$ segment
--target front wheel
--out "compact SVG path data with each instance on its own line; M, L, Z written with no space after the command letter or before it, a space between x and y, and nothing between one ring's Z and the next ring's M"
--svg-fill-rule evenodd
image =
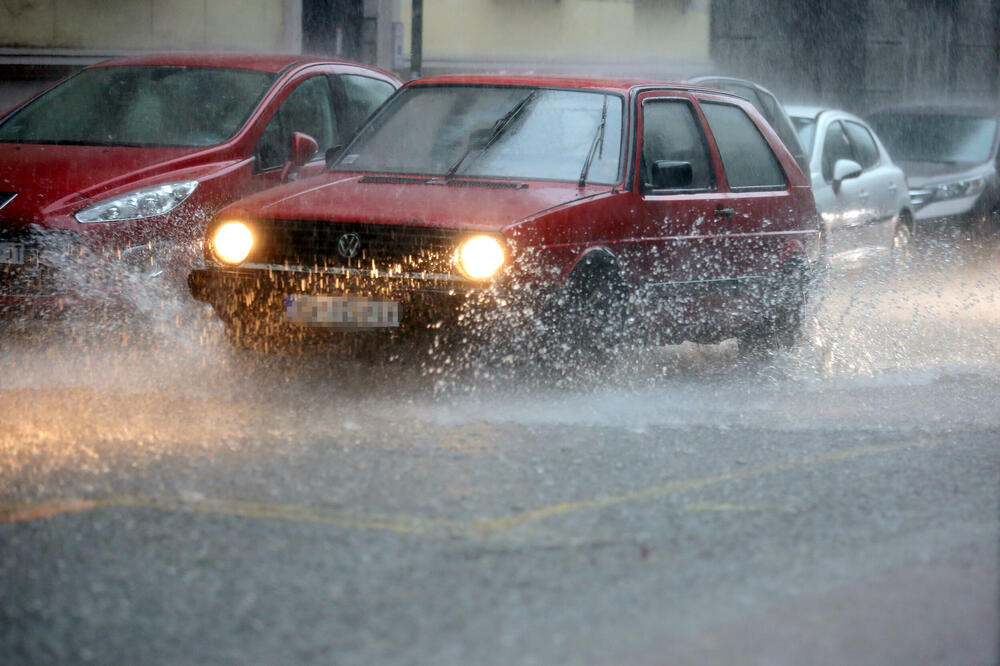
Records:
M900 266L905 266L911 264L913 257L913 239L912 224L908 215L904 213L900 217L895 229L892 241L892 260L895 265Z
M571 279L564 294L559 325L560 337L570 342L574 350L585 359L600 360L608 357L624 338L627 318L627 304L626 289L617 275L609 270L594 272L582 279Z

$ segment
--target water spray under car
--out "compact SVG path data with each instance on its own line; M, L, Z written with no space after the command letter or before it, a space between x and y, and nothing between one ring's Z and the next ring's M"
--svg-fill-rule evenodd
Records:
M623 338L661 343L715 342L736 336L744 347L788 345L799 330L808 277L818 256L819 220L810 186L794 159L758 111L738 96L692 84L486 75L422 79L408 84L382 107L349 145L330 157L327 172L248 197L221 211L207 228L204 266L188 276L193 296L214 306L234 345L264 349L319 333L344 341L366 335L387 343L407 337L438 337L461 329L539 328L571 348L603 349Z

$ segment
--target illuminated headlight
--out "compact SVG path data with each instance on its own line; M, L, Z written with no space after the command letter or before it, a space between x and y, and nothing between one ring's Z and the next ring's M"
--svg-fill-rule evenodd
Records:
M460 271L469 278L480 280L489 278L495 275L503 265L505 260L505 251L501 241L492 236L483 235L473 237L463 242L456 253L456 262Z
M142 189L82 209L75 214L76 219L82 223L106 222L142 219L166 214L175 208L192 194L198 185L198 181L190 180L160 185Z
M231 265L239 264L247 258L253 245L253 236L248 226L242 222L232 221L223 224L216 229L211 239L213 251L216 257L220 262Z

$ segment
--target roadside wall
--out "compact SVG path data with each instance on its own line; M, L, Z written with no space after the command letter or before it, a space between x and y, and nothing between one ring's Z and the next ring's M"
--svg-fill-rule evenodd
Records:
M858 112L897 102L969 99L1000 101L1000 1L987 0L827 0L823 2L799 2L795 0L712 0L711 54L721 71L758 80L787 101L836 106Z
M674 77L702 72L708 68L710 36L710 0L423 0L423 74L490 70L553 72L587 75L662 76ZM411 2L403 0L402 15L406 39L402 64L408 69Z

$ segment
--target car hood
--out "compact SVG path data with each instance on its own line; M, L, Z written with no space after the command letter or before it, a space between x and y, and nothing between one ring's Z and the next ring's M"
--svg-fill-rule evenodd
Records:
M972 163L964 162L960 163L896 160L896 165L903 169L910 187L921 187L925 185L951 180L960 180L964 178L981 175L990 170L990 163Z
M588 186L582 190L572 183L486 181L461 179L450 184L434 179L327 174L318 177L273 189L244 200L228 211L275 219L350 221L369 223L398 223L489 231L497 231L548 209L607 191L609 186Z
M181 148L151 148L25 144L1 143L0 148L0 191L16 192L21 200L34 200L38 208L46 202L57 200L68 195L89 198L128 182L178 168L177 161L203 149Z

